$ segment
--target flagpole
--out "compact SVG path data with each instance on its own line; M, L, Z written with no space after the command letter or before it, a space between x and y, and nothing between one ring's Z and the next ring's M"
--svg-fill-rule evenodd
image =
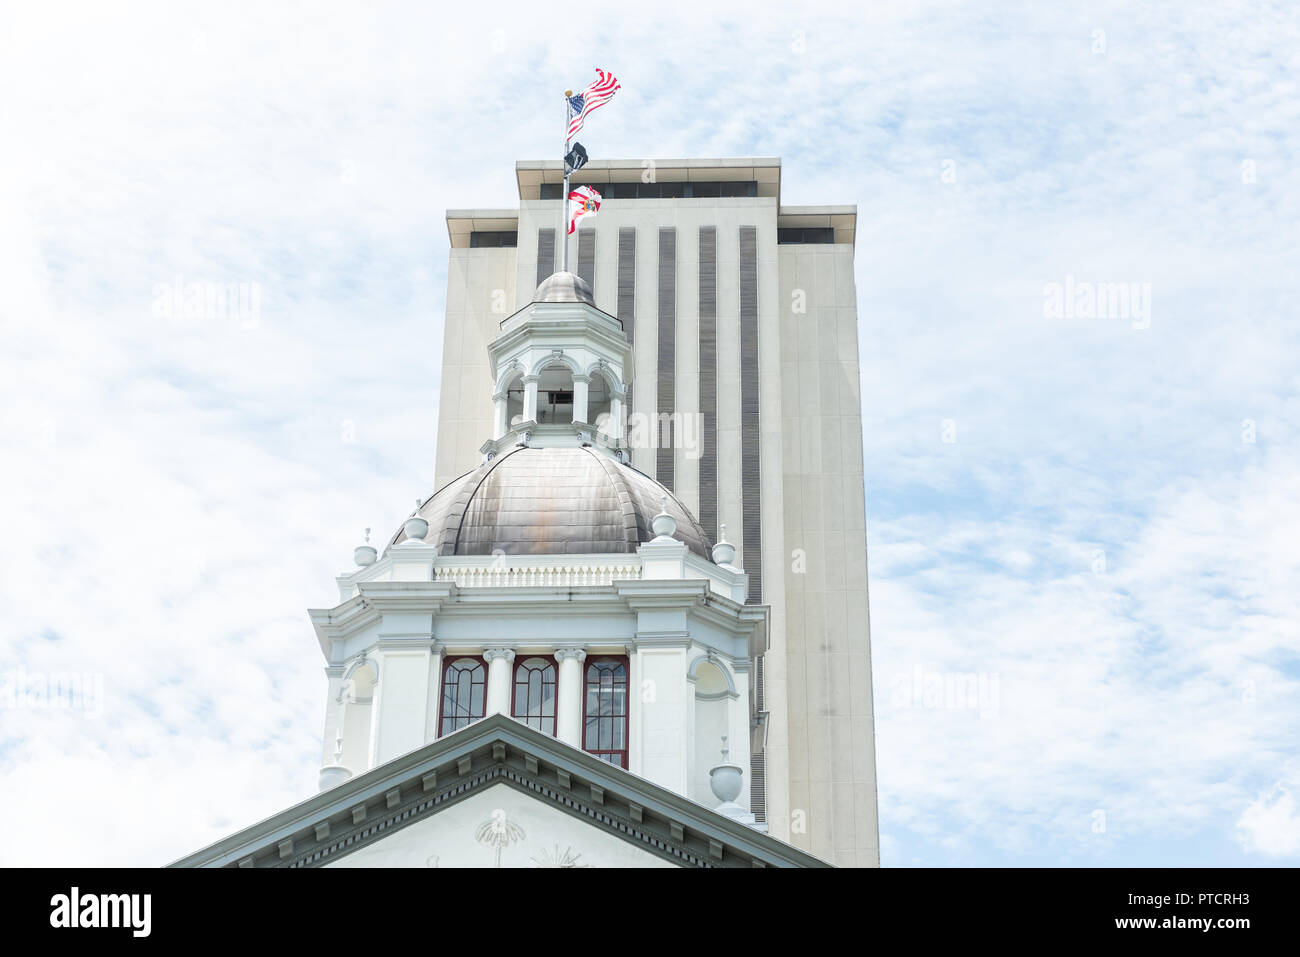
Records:
M565 143L561 161L563 173L563 182L560 207L561 211L561 226L559 236L562 245L561 272L568 272L568 208L570 185L570 176L567 166L566 160L569 150L570 97L572 96L572 90L566 90L564 95L565 103Z

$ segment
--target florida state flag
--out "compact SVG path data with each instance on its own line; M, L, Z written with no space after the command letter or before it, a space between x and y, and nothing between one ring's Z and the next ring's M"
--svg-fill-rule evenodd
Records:
M568 234L574 234L580 220L585 216L594 216L599 210L601 202L601 194L590 186L579 186L569 192L569 217Z

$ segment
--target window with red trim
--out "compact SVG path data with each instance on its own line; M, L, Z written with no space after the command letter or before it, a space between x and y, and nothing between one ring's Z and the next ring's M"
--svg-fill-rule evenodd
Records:
M439 736L443 736L485 717L487 667L483 658L479 657L450 657L444 666L441 701Z
M557 669L554 658L547 656L531 656L516 663L512 702L512 716L530 727L552 736L556 734Z
M584 686L584 717L583 746L584 750L605 761L626 769L628 765L628 674L628 660L626 656L603 656L587 659Z

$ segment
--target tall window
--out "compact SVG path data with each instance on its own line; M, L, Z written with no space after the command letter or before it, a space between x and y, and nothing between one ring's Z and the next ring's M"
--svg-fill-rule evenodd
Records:
M530 727L552 736L556 734L556 704L557 670L553 657L529 657L516 665L512 705L512 716Z
M483 657L461 657L448 660L444 668L442 689L439 736L443 736L485 717L486 667Z
M584 750L607 762L626 769L628 764L628 659L624 656L611 656L587 659L584 710Z

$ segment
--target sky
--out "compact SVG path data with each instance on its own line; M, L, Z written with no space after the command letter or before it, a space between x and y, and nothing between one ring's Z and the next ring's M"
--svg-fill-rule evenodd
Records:
M287 3L3 4L0 22L0 576L0 818L0 865L162 865L315 793L325 695L323 663L305 608L330 606L366 526L388 535L433 483L449 208L512 206L515 160L559 158L561 92L609 68L624 86L583 132L593 158L781 156L783 203L858 205L856 248L882 864L886 866L1294 866L1300 862L1300 450L1300 181L1300 9L1289 3L657 4L653 12L615 4L559 22L553 6ZM246 288L246 313L185 319L169 290L194 281ZM80 699L4 701L5 683L77 675Z

